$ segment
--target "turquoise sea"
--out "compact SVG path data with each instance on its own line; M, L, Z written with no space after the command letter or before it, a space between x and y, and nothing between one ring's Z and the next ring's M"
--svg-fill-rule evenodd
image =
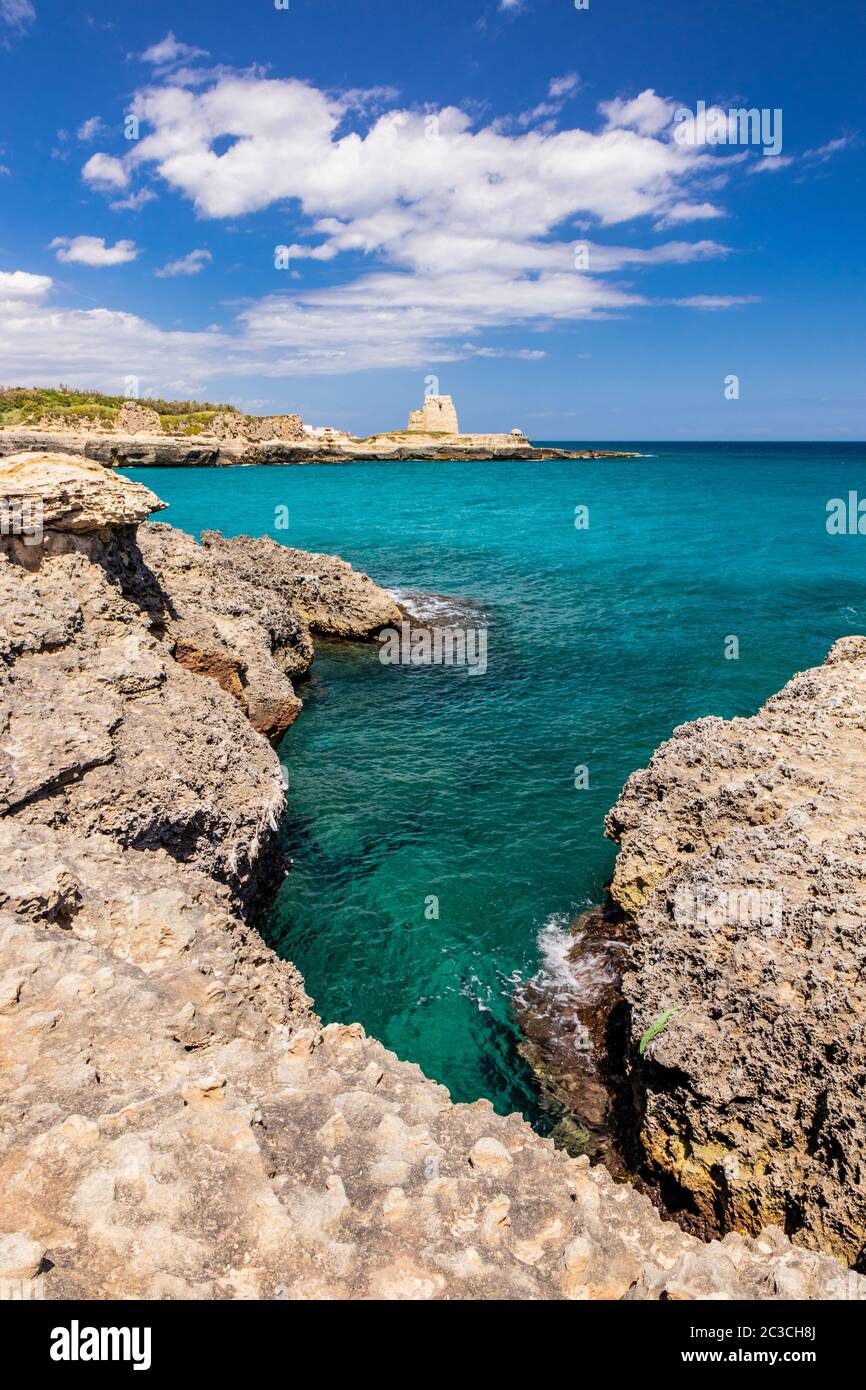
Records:
M281 468L129 470L171 505L159 518L185 529L266 535L304 549L338 553L424 611L489 628L487 674L452 668L383 666L375 646L319 643L311 675L298 689L307 706L280 748L291 779L284 833L294 865L264 924L270 944L299 965L324 1020L355 1021L466 1101L487 1095L501 1112L519 1109L543 1128L546 1122L532 1078L518 1056L510 1001L518 984L544 969L554 982L569 919L602 897L616 851L602 834L603 818L626 778L678 724L702 715L749 715L797 670L819 663L838 636L866 631L866 536L827 534L827 501L866 488L866 444L629 444L646 456L630 461L383 463ZM575 527L575 507L589 507L588 528ZM280 507L290 509L287 531L274 525ZM587 768L588 787L575 787L578 766Z

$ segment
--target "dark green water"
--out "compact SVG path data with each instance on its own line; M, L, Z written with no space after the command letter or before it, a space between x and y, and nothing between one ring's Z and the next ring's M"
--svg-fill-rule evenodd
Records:
M602 835L603 818L626 778L680 722L707 714L750 714L795 671L821 661L836 637L866 630L866 536L829 536L826 503L857 488L866 497L866 447L818 445L646 445L638 461L359 464L334 467L132 471L172 505L162 518L186 529L271 535L301 548L339 553L389 587L448 596L465 622L489 626L488 671L481 677L453 668L385 667L375 647L320 644L311 677L299 688L307 706L280 749L291 779L285 834L295 865L269 916L269 941L298 964L325 1020L355 1020L466 1101L487 1095L502 1112L517 1108L539 1122L538 1096L517 1054L509 1004L516 985L544 968L554 985L568 919L602 896L615 851ZM274 530L275 508L288 505L289 530ZM589 529L573 525L578 505L589 506ZM588 767L589 787L575 789L575 766ZM739 659L725 659L726 637L739 640Z

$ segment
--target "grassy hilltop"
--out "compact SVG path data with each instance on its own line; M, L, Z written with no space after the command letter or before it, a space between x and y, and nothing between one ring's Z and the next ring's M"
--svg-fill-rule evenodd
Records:
M0 426L28 425L35 426L45 417L68 421L72 424L86 421L102 427L115 425L119 411L129 398L104 394L96 391L77 390L60 384L58 388L40 387L0 387ZM193 401L170 401L146 398L140 403L158 412L164 430L169 433L193 434L202 432L216 414L226 412L239 413L233 405Z

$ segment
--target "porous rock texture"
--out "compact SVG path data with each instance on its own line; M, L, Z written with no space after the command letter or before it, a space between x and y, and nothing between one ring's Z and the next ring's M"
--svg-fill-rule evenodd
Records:
M287 598L314 633L334 638L365 638L374 636L378 631L401 621L402 614L392 597L369 578L338 557L301 551L280 544L268 538L254 539L244 536L227 539L217 531L203 531L201 538L202 546L238 576L265 582Z
M64 534L101 534L121 525L135 525L146 519L150 512L163 509L165 505L147 488L124 478L113 488L104 488L104 470L99 463L38 452L20 453L6 458L0 468L0 498L10 501L28 502L30 514L38 507L40 528Z
M778 1230L705 1245L660 1218L646 1198L536 1136L519 1116L497 1117L487 1102L453 1106L446 1091L351 1025L320 1026L294 967L276 958L244 918L243 907L255 901L284 795L275 752L247 718L237 692L176 660L177 624L201 624L213 599L212 624L228 651L257 653L248 670L258 680L266 640L279 663L293 629L277 601L273 557L256 570L256 546L210 540L201 565L190 538L134 524L126 480L83 471L76 529L48 529L26 568L9 537L0 556L3 623L0 681L0 1279L37 1279L47 1298L546 1298L863 1297L863 1282L826 1257L795 1249ZM221 559L227 592L237 583L237 631L215 589ZM256 636L247 611L260 594L269 609ZM390 601L366 580L376 619ZM306 557L309 571L330 574L321 557ZM79 528L84 514L104 519L93 531ZM338 600L329 590L326 619L334 624Z
M132 434L161 434L163 430L161 418L156 410L136 400L128 400L123 404L118 413L116 425L118 432Z
M824 665L797 675L750 719L705 718L678 728L643 771L633 774L607 820L607 832L621 844L611 889L613 898L633 920L637 931L622 986L632 1011L631 1046L641 1143L650 1167L711 1232L733 1229L749 1233L770 1222L787 1230L797 1245L827 1250L862 1270L866 1237L866 1179L863 1092L866 1065L866 637L849 637L836 642ZM671 1008L677 1011L640 1058L637 1045L645 1030Z
M244 577L219 555L195 543L193 538L167 525L157 523L142 527L138 538L145 561L169 598L165 622L174 644L174 658L186 669L210 676L236 698L256 729L273 739L285 732L302 708L290 678L304 674L313 658L313 646L309 627L292 606L287 596L261 581L261 576Z
M223 412L214 417L208 427L208 433L222 440L239 440L245 442L255 442L279 440L288 441L303 441L306 437L302 418L296 414L267 417L246 416L236 412Z

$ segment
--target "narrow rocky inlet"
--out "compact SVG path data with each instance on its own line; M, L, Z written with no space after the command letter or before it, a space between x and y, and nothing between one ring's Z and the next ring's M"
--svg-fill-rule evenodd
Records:
M317 634L366 639L401 616L390 595L342 561L248 538L192 537L146 520L161 504L150 490L78 457L29 454L0 462L0 498L17 523L1 538L0 741L0 1277L38 1279L53 1298L651 1299L864 1297L866 1282L805 1242L848 1256L855 1197L826 1204L834 1239L819 1239L811 1217L789 1239L780 1228L779 1182L800 1181L807 1162L830 1195L833 1163L857 1161L846 1146L859 1044L855 1023L833 1030L841 989L860 979L853 924L826 926L827 898L857 871L856 755L862 736L862 642L840 646L824 676L811 672L754 723L761 737L732 747L721 721L700 721L696 740L676 739L686 791L675 795L663 761L631 781L612 823L624 846L613 893L643 922L675 865L728 884L710 827L735 836L757 885L765 852L791 889L792 918L744 963L723 930L709 942L678 939L666 970L658 941L647 934L624 985L638 1033L668 1006L679 1010L643 1064L696 1080L681 1092L689 1125L703 1128L696 1173L711 1173L721 1124L745 1126L738 1103L764 1086L773 1123L781 1112L781 1059L797 1044L816 1084L798 1099L812 1137L788 1169L755 1188L753 1149L741 1143L751 1232L705 1243L662 1218L645 1195L536 1135L519 1115L497 1116L488 1102L454 1106L447 1092L349 1022L322 1027L295 968L268 950L255 930L255 916L281 874L276 832L286 797L274 743L302 710L292 680L309 667ZM763 1071L737 1054L746 1026L740 1002L762 985ZM828 946L819 958L780 953L790 929L798 946L823 923ZM661 1154L673 1111L647 1106L648 1151ZM740 794L731 793L728 771L745 746L750 766ZM726 1004L700 1007L709 979ZM783 726L793 720L790 754L779 759ZM721 1066L736 1093L722 1094ZM787 794L808 784L808 801Z

